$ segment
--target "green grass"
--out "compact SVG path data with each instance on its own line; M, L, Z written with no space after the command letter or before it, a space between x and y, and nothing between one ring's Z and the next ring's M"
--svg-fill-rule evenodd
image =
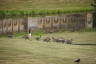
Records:
M0 0L0 15L14 15L12 16L17 15L51 15L56 14L69 13L84 12L89 11L93 11L94 10L93 7L90 6L90 5L92 1L93 0L81 0L83 1L79 0L73 0L75 1L71 0L34 0L36 1L32 0L26 0L28 1L24 0L13 0L15 1L7 0L8 1L4 0Z
M92 1L93 0L26 0L28 1L24 0L17 0L11 1L13 0L6 0L8 1L4 0L0 0L0 10L7 10L5 9L11 10L9 9L14 10L15 9L16 10L20 9L21 10L25 10L38 9L38 8L41 9L46 9L44 8L48 9L46 8L51 9L61 8L70 7L86 7L84 8L89 7L90 7L90 5Z
M96 32L96 28L85 28L83 29L78 30L81 32Z
M37 15L50 15L57 14L70 13L76 13L89 11L93 11L94 9L95 8L91 8L87 7L89 8L79 7L73 7L75 8L69 7L71 8L66 9L68 8L60 9L40 9L26 10L0 10L0 16L8 16L12 15L10 16L19 15L34 15L32 16Z
M15 31L14 33L10 33L12 34L16 37L23 36L25 34L29 34L27 32L23 32L17 33L19 32L16 33ZM0 37L7 37L9 35L7 34L0 34Z
M81 60L80 64L96 64L96 46L94 45L95 46L89 45L71 45L58 43L52 42L47 43L42 41L37 41L33 39L32 40L32 41L22 39L21 37L14 37L13 39L2 37L4 38L0 38L0 64L77 64L75 63L74 63L74 59L79 58L81 58ZM52 37L50 36L61 37L65 37L65 39L68 39L73 38L74 41L73 42L74 44L96 44L96 32L63 32L60 33L46 34L42 35L45 36L47 36Z

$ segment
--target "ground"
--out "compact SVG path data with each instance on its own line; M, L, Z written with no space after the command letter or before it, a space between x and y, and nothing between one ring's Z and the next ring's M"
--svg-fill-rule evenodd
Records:
M61 32L61 33L45 34L44 33L43 37L47 36L52 37L52 36L59 37L65 37L63 38L68 39L72 38L73 39L73 43L72 45L68 44L65 44L53 42L49 42L49 43L41 41L37 41L33 39L32 38L32 42L31 40L26 40L20 37L15 37L11 39L11 38L4 37L0 37L0 64L77 64L74 61L75 59L80 58L81 60L80 64L96 64L96 32ZM35 36L31 37L34 38L34 37ZM77 44L79 45L76 45ZM92 45L93 44L95 45Z
M45 15L43 16L50 15L61 14L68 13L72 13L87 12L85 11L90 12L94 11L94 7L90 5L92 4L91 3L94 1L90 0L0 0L0 15L1 19L3 17L10 17L11 16L12 17L16 15L22 16L20 15L24 16L22 15L27 15L31 16L30 15L35 16L42 15L40 16Z
M0 10L31 10L35 8L39 8L40 9L44 8L45 9L46 8L51 9L55 9L60 8L60 9L64 8L66 10L67 9L74 8L72 9L76 8L80 8L78 7L83 8L90 8L91 6L90 5L92 2L92 0L0 0Z

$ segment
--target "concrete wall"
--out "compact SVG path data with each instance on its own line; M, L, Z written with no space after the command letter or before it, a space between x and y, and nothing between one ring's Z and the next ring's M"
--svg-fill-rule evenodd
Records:
M4 33L17 32L21 32L25 30L24 25L24 19L22 18L5 18L1 20L0 21L0 33Z
M58 16L52 16L38 17L32 18L34 17L29 17L28 19L29 27L28 25L29 28L32 27L32 25L38 28L40 28L50 32L51 31L67 30L74 31L84 28L92 28L93 23L92 25L93 21L92 13L88 12L89 13L82 13L70 14L58 15L60 16L56 15ZM34 27L32 28L33 30Z
M65 14L61 15L51 16L37 17L27 17L13 18L8 18L0 19L0 33L4 33L15 32L21 32L28 31L30 29L33 31L37 29L42 29L48 32L53 32L63 30L68 30L73 31L78 30L84 28L92 28L93 24L93 17L91 12L86 12L88 13L78 13L74 14L76 13L72 14Z

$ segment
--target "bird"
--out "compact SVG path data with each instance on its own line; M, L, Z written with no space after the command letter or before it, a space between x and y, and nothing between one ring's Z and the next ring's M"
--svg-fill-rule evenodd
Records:
M61 38L56 38L52 37L53 41L55 42L59 42L64 43L65 41L65 39Z
M29 35L24 35L22 38L26 39L25 40L30 38L27 36Z
M28 34L23 36L24 39L26 40L26 39L30 40L31 38L31 33Z
M72 40L74 39L72 39L64 41L68 44L72 44Z
M40 40L41 36L40 34L40 36L35 38L36 40Z
M13 38L13 35L8 35L8 38Z
M13 38L13 33L9 32L8 34L7 32L7 37L9 38Z
M45 37L43 40L43 41L48 42L51 40L50 37Z
M80 58L79 58L74 61L75 62L80 63Z

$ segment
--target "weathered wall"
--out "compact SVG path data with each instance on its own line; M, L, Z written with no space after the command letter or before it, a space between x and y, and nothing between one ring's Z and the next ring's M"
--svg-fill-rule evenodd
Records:
M71 14L67 14L52 16L38 17L23 17L17 18L19 17L15 18L8 18L0 19L0 33L4 33L15 32L20 32L29 31L31 29L32 31L38 29L42 29L48 32L53 32L63 30L68 30L73 31L78 30L84 28L92 28L93 26L93 18L92 13L88 12L89 13L81 13Z
M23 18L3 18L5 19L1 19L0 22L0 33L4 33L17 32L21 32L25 30L24 26L24 22L25 22Z
M93 24L93 18L92 13L88 12L89 13L83 13L69 14L60 15L58 16L59 15L55 16L49 16L41 17L37 17L33 18L35 17L29 17L28 19L28 23L31 24L27 27L31 27L33 30L35 26L35 29L39 27L40 28L45 30L49 32L52 32L62 30L68 30L73 31L78 30L84 28L92 28ZM32 26L33 24L33 28Z

